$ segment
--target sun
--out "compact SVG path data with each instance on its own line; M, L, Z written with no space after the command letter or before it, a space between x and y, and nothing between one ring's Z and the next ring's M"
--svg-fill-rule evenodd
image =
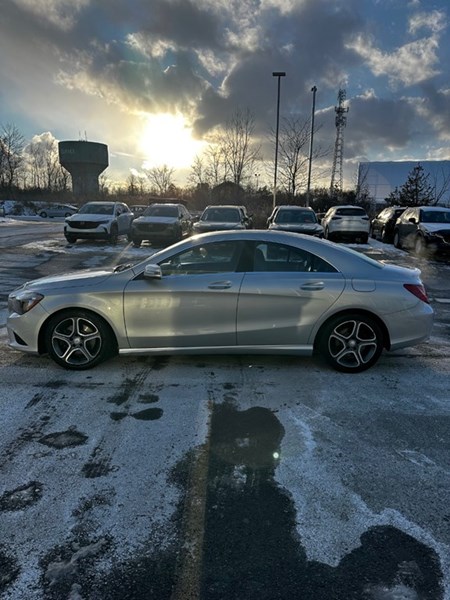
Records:
M146 115L145 122L140 141L140 149L144 157L143 168L150 168L165 165L172 168L190 168L196 155L201 153L205 143L192 138L192 129L187 126L185 119L182 115L175 115L163 113L155 115Z

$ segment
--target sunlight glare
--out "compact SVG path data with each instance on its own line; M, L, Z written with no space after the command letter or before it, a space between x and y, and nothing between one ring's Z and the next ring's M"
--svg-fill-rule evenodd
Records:
M192 138L192 130L188 127L182 115L160 114L156 115L147 115L142 134L140 144L144 159L143 168L150 168L165 165L172 168L187 168L191 166L196 155L201 153L204 143Z

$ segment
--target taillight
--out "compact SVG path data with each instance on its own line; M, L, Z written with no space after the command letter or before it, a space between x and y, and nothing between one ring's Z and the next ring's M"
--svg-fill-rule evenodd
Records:
M406 289L422 301L426 303L430 303L424 286L420 284L404 284L404 288Z

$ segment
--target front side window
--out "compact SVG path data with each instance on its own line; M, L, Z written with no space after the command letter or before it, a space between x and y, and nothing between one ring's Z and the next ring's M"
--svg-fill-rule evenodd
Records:
M160 264L163 275L181 275L202 274L228 272L234 272L237 268L244 242L230 241L228 242L215 242L198 245L174 256Z

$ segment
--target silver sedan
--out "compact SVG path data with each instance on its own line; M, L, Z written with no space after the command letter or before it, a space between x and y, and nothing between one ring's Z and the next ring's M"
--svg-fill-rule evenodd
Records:
M434 316L418 270L383 264L341 245L300 234L262 230L245 230L200 234L171 246L134 265L120 265L113 269L84 271L39 279L26 284L10 294L7 326L10 346L14 349L37 354L48 353L58 364L70 369L87 369L116 354L286 354L309 355L316 351L336 369L347 372L364 371L375 363L384 349L394 350L420 343L429 337Z

